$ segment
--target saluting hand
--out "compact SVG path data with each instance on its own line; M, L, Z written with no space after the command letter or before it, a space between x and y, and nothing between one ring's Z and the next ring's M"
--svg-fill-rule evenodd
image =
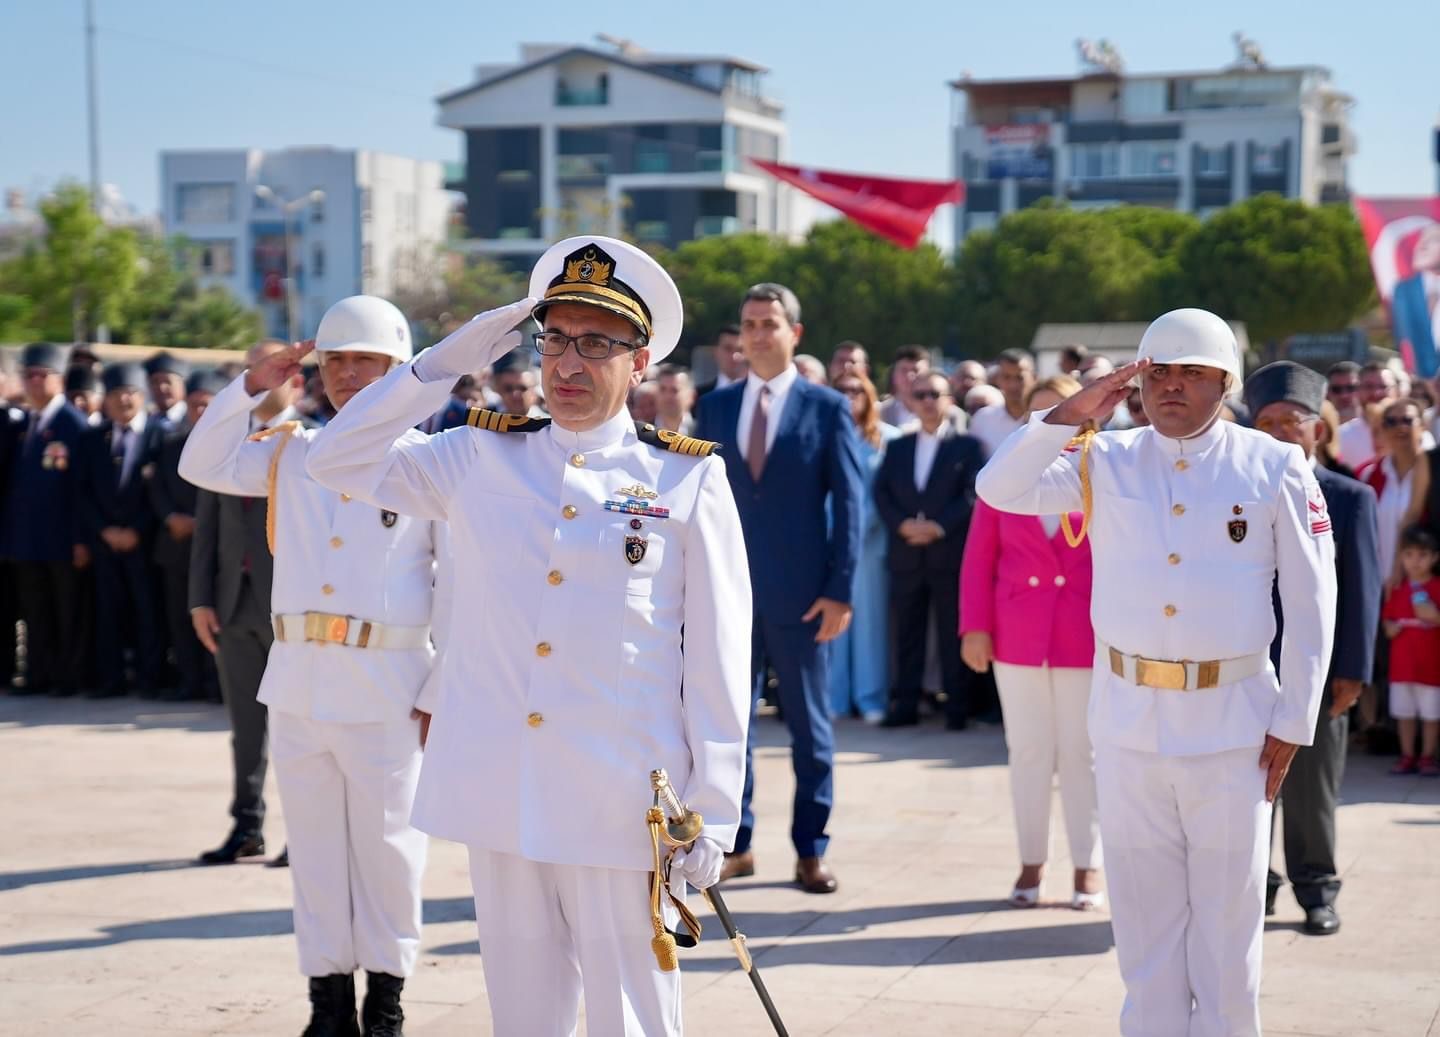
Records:
M245 390L252 396L278 388L302 372L301 361L315 349L315 340L309 339L295 344L288 348L276 351L266 356L245 372Z
M1068 426L1078 426L1092 420L1097 421L1108 416L1116 407L1128 397L1131 389L1130 382L1137 375L1142 373L1151 366L1151 362L1147 359L1132 362L1093 382L1056 406L1044 419L1046 423Z
M1278 795L1284 779L1299 746L1279 739L1267 733L1258 766L1267 771L1266 784L1266 801L1273 803Z

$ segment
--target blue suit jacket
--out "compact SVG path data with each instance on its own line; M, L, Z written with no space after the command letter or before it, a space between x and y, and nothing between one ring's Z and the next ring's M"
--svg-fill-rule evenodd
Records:
M862 505L865 486L857 436L847 400L839 393L797 378L786 398L774 440L758 485L740 451L737 427L745 386L743 381L709 393L698 402L696 437L719 442L746 542L756 612L775 623L797 623L818 597L850 603L862 538ZM833 525L827 520L826 498L832 499Z
M18 561L71 561L75 544L85 542L79 516L78 477L82 439L90 429L83 415L68 402L61 407L44 430L24 440L31 416L27 411L4 430L7 452L11 453L8 477L0 507L0 555ZM47 467L44 462L48 450L53 462Z
M1382 579L1378 561L1378 531L1376 496L1368 485L1317 465L1315 473L1325 498L1333 529L1338 586L1336 632L1330 672L1327 681L1337 678L1367 682L1371 680L1381 604ZM1277 635L1271 647L1271 657L1278 671L1283 618L1277 593L1275 600Z

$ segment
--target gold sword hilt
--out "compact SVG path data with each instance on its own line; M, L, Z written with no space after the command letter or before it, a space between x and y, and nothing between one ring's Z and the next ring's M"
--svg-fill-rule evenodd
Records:
M705 824L702 815L685 807L672 786L664 769L656 769L651 772L650 777L655 804L665 814L666 822L661 831L661 837L666 844L673 847L689 846L701 833Z

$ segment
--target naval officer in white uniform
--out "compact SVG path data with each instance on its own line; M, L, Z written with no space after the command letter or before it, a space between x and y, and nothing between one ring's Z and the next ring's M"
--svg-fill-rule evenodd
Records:
M274 563L272 602L275 635L258 697L269 709L270 750L284 807L295 899L294 918L301 972L310 978L312 1017L307 1035L356 1034L354 969L366 969L365 1033L374 1037L401 1033L401 990L419 951L426 836L408 823L421 764L422 731L430 706L419 696L435 658L430 638L436 534L431 522L379 509L323 486L306 474L305 460L318 431L290 423L248 438L250 412L269 391L297 373L309 343L272 353L217 394L187 441L178 467L182 478L215 492L268 497L268 532ZM326 395L341 412L362 388L413 355L408 324L400 312L381 298L358 296L342 300L327 310L314 339ZM402 436L407 442L426 438L411 430Z
M662 267L636 247L599 236L562 240L543 255L530 278L530 298L480 316L361 395L315 440L307 462L314 478L376 505L448 523L454 564L453 619L441 664L440 693L413 817L418 828L468 845L486 985L497 1035L544 1037L574 1033L583 985L587 1031L594 1036L679 1034L681 1027L678 971L660 971L652 954L648 880L653 858L646 823L651 769L664 766L681 797L705 818L704 832L673 868L697 889L714 884L738 826L748 719L751 601L742 530L721 459L709 444L633 422L625 406L627 390L674 348L683 322L679 293ZM532 313L545 330L535 336L551 420L472 409L467 425L419 442L401 434L437 409L459 374L483 368L516 344L510 330Z
M1157 318L1142 338L1138 359L1028 422L1004 441L977 480L978 494L995 508L1032 515L1086 511L1095 564L1092 611L1097 647L1089 715L1117 953L1127 992L1120 1025L1126 1037L1238 1037L1260 1033L1258 994L1271 805L1297 746L1311 744L1331 650L1336 590L1332 535L1323 495L1301 450L1219 418L1224 396L1240 381L1240 359L1233 332L1213 313L1187 308ZM1137 373L1150 427L1098 435L1067 449L1082 425L1123 401ZM1276 628L1271 593L1276 580L1286 619L1278 678L1267 653Z

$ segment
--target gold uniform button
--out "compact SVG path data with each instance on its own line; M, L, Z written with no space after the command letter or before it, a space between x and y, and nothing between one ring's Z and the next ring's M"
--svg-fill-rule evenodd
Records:
M1179 471L1186 471L1189 467L1189 462L1182 458L1175 462L1175 469Z
M351 502L352 498L350 495L341 493L340 497L341 503L347 503Z
M585 458L583 454L577 453L570 456L570 463L577 468L585 466Z
M321 589L323 594L328 596L333 594L335 590L333 586L329 584L324 584Z
M529 726L533 728L539 728L544 722L544 718L542 714L538 712L532 712L528 714L526 721Z
M548 657L551 653L552 649L550 644L547 642L542 642L536 645L536 654L540 657Z
M548 583L553 586L559 586L563 581L563 576L559 570L553 570L548 573L547 578Z
M570 520L574 519L578 513L578 509L572 505L567 505L562 508L562 514L565 519Z
M1039 578L1035 576L1031 576L1027 582L1030 587L1037 587L1040 582Z
M1175 504L1172 509L1172 514L1178 517L1184 515L1186 510L1184 504Z
M1168 554L1168 561L1171 566L1179 565L1181 561L1181 556L1175 553Z
M336 536L331 538L329 542L331 547L337 549L343 546L343 538Z
M1163 610L1166 617L1172 617L1177 614L1177 610L1175 606L1171 605L1166 605Z

